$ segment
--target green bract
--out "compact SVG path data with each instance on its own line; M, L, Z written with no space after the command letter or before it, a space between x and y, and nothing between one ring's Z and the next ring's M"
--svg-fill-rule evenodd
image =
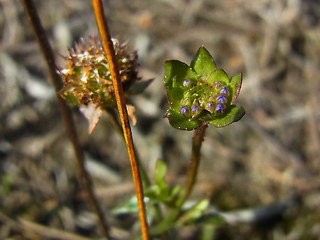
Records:
M170 106L165 115L168 118L171 125L176 128L186 130L193 130L203 124L211 124L217 127L223 127L241 119L245 112L243 107L233 105L238 96L241 87L242 79L241 73L234 76L230 79L226 73L221 69L216 69L215 63L211 55L204 47L200 47L189 66L181 61L173 60L165 62L165 74L164 83L167 89L167 93Z

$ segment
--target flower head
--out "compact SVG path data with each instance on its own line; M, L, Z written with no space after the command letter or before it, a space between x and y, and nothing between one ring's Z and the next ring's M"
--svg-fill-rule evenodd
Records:
M107 59L100 41L98 38L94 37L87 43L82 39L77 43L73 49L70 49L65 68L60 69L59 72L62 77L64 86L61 92L61 96L70 103L75 105L79 105L82 112L89 122L89 133L93 130L97 123L104 109L116 107L116 101L111 76ZM137 52L128 53L126 44L120 44L118 40L112 39L120 76L125 93L136 94L140 93L151 83L153 79L136 82L141 79L138 76ZM134 107L130 105L126 107L134 125L135 122Z
M230 79L222 69L216 69L215 63L211 55L204 47L200 47L194 58L189 66L182 62L175 60L170 60L165 63L165 77L164 82L167 89L167 93L170 106L165 115L169 120L170 124L174 127L179 129L190 130L197 128L202 124L211 124L217 127L222 127L239 120L245 113L244 109L240 106L235 106L234 103L238 96L241 87L242 79L242 74L236 75Z
M93 104L102 109L109 107L115 107L116 105L111 77L107 60L99 38L94 37L87 43L82 39L76 44L74 48L69 50L69 54L67 57L66 67L59 70L63 80L64 87L61 92L61 96L71 103L77 105L84 105ZM138 70L137 56L136 52L130 53L127 52L126 44L120 44L118 40L113 39L114 48L119 70L120 77L123 84L124 90L128 90L130 86L138 80Z

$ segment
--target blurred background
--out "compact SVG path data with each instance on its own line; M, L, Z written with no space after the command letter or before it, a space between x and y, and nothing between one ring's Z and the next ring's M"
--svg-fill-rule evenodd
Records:
M168 165L167 181L172 185L183 183L190 155L192 132L174 130L162 116L168 107L163 81L165 60L176 59L189 63L199 47L203 45L212 53L218 68L222 68L231 76L243 71L243 86L237 103L246 109L246 115L238 122L220 130L212 126L208 128L202 150L202 158L197 183L191 198L195 200L207 198L215 208L226 214L229 223L216 228L212 239L320 239L320 141L319 137L320 43L320 1L309 0L110 0L103 1L112 34L122 42L128 41L129 49L138 51L140 63L140 76L144 79L154 78L153 82L142 95L131 97L131 103L136 107L137 123L132 130L136 148L149 175L153 177L155 164L158 159L164 160ZM66 136L53 89L48 80L48 70L19 0L0 0L0 216L0 239L63 239L59 234L48 237L51 228L61 229L71 233L97 239L97 228L95 216L85 199L77 178L78 174L72 148ZM76 124L86 157L88 170L93 178L96 192L108 219L117 227L115 231L119 239L127 239L132 231L140 230L133 223L137 217L124 218L113 214L112 209L132 196L134 191L129 160L121 137L114 131L108 115L104 115L92 134L88 136L88 124L77 108L73 107ZM37 1L35 3L52 45L55 50L58 65L63 66L67 50L82 37L97 36L97 28L90 1L72 0ZM201 239L202 233L201 226L181 228L177 239ZM38 238L32 232L38 232Z

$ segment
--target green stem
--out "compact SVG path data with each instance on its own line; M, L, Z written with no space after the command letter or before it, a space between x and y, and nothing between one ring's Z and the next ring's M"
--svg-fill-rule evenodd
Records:
M199 128L195 129L193 138L192 143L192 150L190 162L187 173L184 190L183 197L180 204L181 204L182 206L185 201L190 195L194 186L196 179L198 171L198 169L200 161L200 152L203 140L204 140L205 132L208 126L204 124L199 127Z
M194 135L192 141L192 149L189 167L188 168L184 189L181 196L176 203L176 208L170 210L164 220L150 230L151 235L157 235L162 233L172 228L175 222L180 215L182 207L185 202L190 195L194 186L196 179L199 165L200 161L200 153L201 147L204 139L206 128L207 130L207 125L203 123L199 128L195 129Z

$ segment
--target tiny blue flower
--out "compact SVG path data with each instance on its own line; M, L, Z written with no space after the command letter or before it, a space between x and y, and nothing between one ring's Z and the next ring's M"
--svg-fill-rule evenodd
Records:
M187 86L191 84L191 81L188 79L186 79L185 81L184 79L183 86Z
M228 92L227 87L223 86L222 88L221 86L220 93L226 95L228 94Z
M225 105L221 103L217 105L215 109L216 112L219 113L223 112L225 108Z
M198 105L194 105L191 109L191 113L194 114L198 112L199 110L199 106Z
M220 95L215 99L220 103L225 103L226 101L226 96L224 95Z
M180 109L180 113L185 116L188 115L189 111L188 107L186 106L181 106Z

